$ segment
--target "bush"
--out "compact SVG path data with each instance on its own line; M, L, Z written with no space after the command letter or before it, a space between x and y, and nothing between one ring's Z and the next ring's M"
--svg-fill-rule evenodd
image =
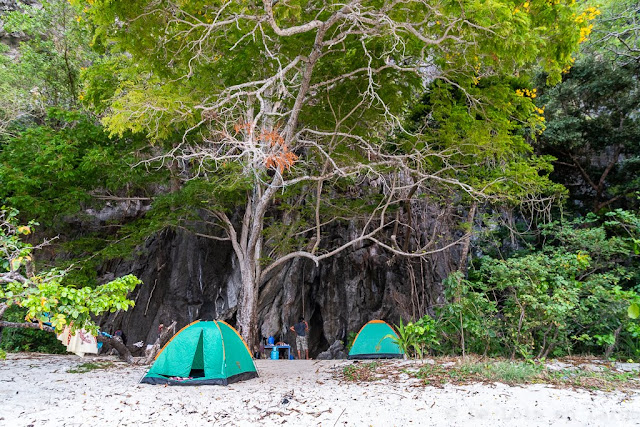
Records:
M2 333L2 340L0 343L0 349L10 352L34 352L56 354L62 354L66 353L66 349L53 333L40 330L31 329L3 328ZM4 319L10 322L23 322L27 311L16 306L12 306L5 312Z
M348 353L353 345L354 342L356 337L357 337L358 333L352 331L347 334L347 343L345 348L346 348L347 353Z
M436 325L434 319L427 315L415 322L410 322L404 325L401 318L399 324L395 326L398 333L398 337L391 336L405 354L410 357L423 358L426 350L438 344Z
M461 353L463 344L465 351L494 356L540 358L578 353L592 353L609 355L616 346L620 355L640 356L638 340L640 333L630 314L640 301L640 296L631 286L637 277L636 246L640 233L638 217L627 212L619 211L608 214L599 225L593 217L564 224L554 224L542 230L548 240L542 249L506 259L481 258L479 267L465 279L458 273L451 275L445 282L445 294L450 303L436 310L441 344L437 349L443 353Z

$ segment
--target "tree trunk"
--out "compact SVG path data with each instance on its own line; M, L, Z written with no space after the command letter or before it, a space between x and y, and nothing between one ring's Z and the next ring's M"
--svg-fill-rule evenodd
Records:
M469 231L463 242L461 253L459 271L463 273L465 277L467 272L468 257L470 246L471 236L472 238L473 225L478 203L474 201L470 209L468 214L467 221L470 227Z
M605 358L609 358L613 352L616 346L618 341L619 335L622 329L622 325L621 325L615 330L614 335L614 340L612 344L608 346L605 352Z
M257 323L257 309L258 297L257 299L258 287L253 273L253 269L248 266L242 269L242 288L241 303L238 310L238 325L240 334L246 342L252 354L256 351L258 342Z
M264 216L270 201L282 182L281 177L276 174L270 186L264 188L260 187L254 188L249 195L242 223L241 231L239 235L228 217L221 213L218 214L225 224L230 239L240 267L242 285L238 311L237 325L241 336L245 341L252 354L257 350L258 342L257 317L258 295L260 282L262 275L260 260L262 253L262 233L264 229Z
M124 361L129 364L133 364L134 362L133 358L129 350L122 341L114 337L109 338L101 335L98 335L96 338L98 342L109 344L118 351L120 358Z

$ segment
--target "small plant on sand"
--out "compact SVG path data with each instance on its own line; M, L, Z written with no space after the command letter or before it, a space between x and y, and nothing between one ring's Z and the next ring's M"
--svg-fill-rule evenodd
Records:
M0 349L0 360L2 360L6 359L6 352L4 350Z
M516 384L532 382L534 378L544 371L544 366L527 362L516 362L499 361L490 363L473 363L461 365L460 369L472 374L479 375L491 381L502 382L508 384Z
M376 374L376 368L378 367L378 363L374 362L369 363L348 365L343 368L343 374L344 378L348 381L372 381L377 379Z
M439 344L436 335L437 335L435 321L428 315L426 315L415 322L410 322L404 325L401 318L396 328L399 336L387 335L387 337L392 338L400 348L406 355L421 359L423 358L426 351L431 347Z
M544 366L523 362L515 362L498 361L486 363L474 362L466 363L446 368L437 364L424 366L414 373L416 377L424 380L426 384L433 383L444 383L448 382L459 383L464 383L476 381L485 381L500 382L512 385L513 384L536 382L535 380L544 370Z
M487 362L472 361L448 366L437 364L428 364L421 367L417 370L404 370L405 373L420 379L427 385L439 385L447 383L460 384L465 384L477 382L498 382L510 385L540 383L568 387L575 387L585 389L609 391L613 390L636 389L640 383L640 372L620 372L605 366L601 366L596 370L577 366L570 368L558 370L552 370L540 363L495 360Z
M86 362L88 363L83 363L79 365L74 368L71 368L66 371L69 373L84 373L89 372L93 370L108 369L115 365L111 362Z
M636 389L640 383L640 371L622 372L617 372L607 367L602 367L598 370L569 368L556 371L546 371L545 374L547 381L556 384L595 390L613 391L627 386Z

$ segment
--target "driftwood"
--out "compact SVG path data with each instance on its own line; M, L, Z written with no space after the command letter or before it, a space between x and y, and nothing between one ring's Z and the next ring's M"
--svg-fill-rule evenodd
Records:
M121 359L127 363L133 364L134 360L129 349L125 346L123 342L115 337L111 337L111 338L100 335L96 336L97 341L110 345L117 350ZM6 327L11 328L38 329L48 332L55 333L55 329L46 325L41 325L38 323L25 322L21 323L2 321L0 321L0 328Z
M155 359L157 355L163 347L175 333L176 326L177 324L175 320L167 327L163 327L157 339L153 345L146 353L146 358L143 363L146 364L151 364Z

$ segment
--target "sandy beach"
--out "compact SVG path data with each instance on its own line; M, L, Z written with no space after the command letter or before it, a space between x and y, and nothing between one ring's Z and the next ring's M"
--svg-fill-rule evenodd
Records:
M139 426L143 425L184 426L218 425L223 426L284 425L309 426L498 426L502 425L537 426L554 425L588 426L640 425L640 392L609 392L560 389L545 385L511 386L500 384L445 385L441 388L425 386L409 376L357 384L343 380L340 374L348 361L311 361L256 360L260 378L226 386L177 387L144 385L137 383L149 367L123 364L114 357L79 357L72 355L10 354L0 364L0 426ZM114 362L111 368L81 373L67 372L84 362Z

